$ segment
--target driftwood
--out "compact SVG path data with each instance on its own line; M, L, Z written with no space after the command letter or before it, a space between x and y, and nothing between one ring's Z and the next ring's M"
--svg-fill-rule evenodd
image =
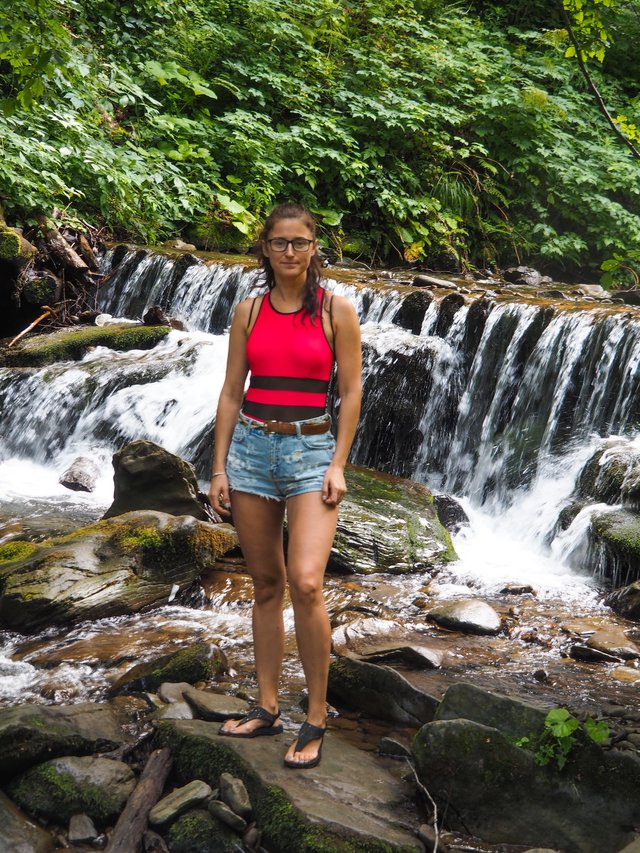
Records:
M0 258L18 268L25 265L34 258L37 253L36 248L26 240L20 231L0 223Z
M63 267L80 274L88 272L89 266L71 246L67 242L50 220L43 214L39 214L36 219L41 230L50 253L59 260Z
M151 753L138 782L118 820L106 849L106 853L138 853L147 825L148 813L160 798L171 767L172 759L170 749L164 748Z
M47 306L42 306L48 309L36 319L30 325L17 335L9 342L8 347L12 346L25 335L43 320L48 317L56 314L56 310Z

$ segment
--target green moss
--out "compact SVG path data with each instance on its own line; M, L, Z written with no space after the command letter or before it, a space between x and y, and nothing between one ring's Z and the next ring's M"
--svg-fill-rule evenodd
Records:
M15 349L3 349L1 362L6 366L40 366L59 361L72 360L80 360L90 347L103 346L120 351L135 349L151 349L170 332L170 328L165 326L150 326L123 324L103 327L89 326L66 328L47 334L36 335L26 339Z
M192 685L199 681L210 681L226 669L226 659L216 648L205 642L198 642L171 654L162 656L154 661L136 665L115 682L111 689L113 695L125 689L130 691L145 690L156 690L163 682L186 682Z
M213 788L218 787L220 775L225 772L242 779L248 791L258 826L262 831L265 848L290 853L411 853L415 853L415 849L392 846L374 839L352 839L336 835L311 823L289 800L283 790L276 786L264 784L254 770L229 747L212 739L183 730L178 730L171 721L163 721L158 724L157 737L158 745L170 747L174 758L173 769L180 783L185 784L195 779L206 781Z
M640 517L623 510L592 516L592 528L594 533L617 551L640 560Z
M30 542L22 541L19 540L10 542L0 546L0 563L6 563L25 560L34 554L38 550L38 546Z
M119 815L122 805L119 799L109 792L107 788L85 781L79 782L69 773L59 771L55 765L47 763L31 769L8 787L11 797L33 816L41 820L59 820L67 823L73 814L84 812L100 826L105 826L114 820Z
M21 243L19 235L12 229L4 226L0 226L0 259L11 261L19 258L21 251Z

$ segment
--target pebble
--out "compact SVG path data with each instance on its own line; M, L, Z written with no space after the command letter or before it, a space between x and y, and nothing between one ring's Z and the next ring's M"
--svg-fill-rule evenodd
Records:
M222 773L219 781L220 795L220 799L225 803L238 815L244 818L250 817L252 808L248 793L244 784L240 779L234 777L227 773Z
M71 844L77 843L92 842L98 837L98 833L90 817L85 814L75 814L70 818L68 837Z
M224 802L220 800L210 800L207 806L210 813L215 817L230 827L235 831L239 833L243 833L247 827L247 823L245 819L237 814Z
M151 809L148 819L150 825L160 827L168 823L184 812L200 804L212 796L212 788L202 780L194 780L186 785L173 791L162 799Z

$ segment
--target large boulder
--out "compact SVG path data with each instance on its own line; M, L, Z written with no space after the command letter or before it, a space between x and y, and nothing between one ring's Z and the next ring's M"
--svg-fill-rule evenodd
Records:
M121 722L108 704L87 704L53 707L25 704L11 708L0 709L0 784L46 759L73 754L83 755L112 750L131 739L123 730Z
M36 544L13 541L0 547L0 627L27 633L52 625L132 613L165 602L182 588L186 588L203 572L213 567L217 559L237 545L236 533L230 525L201 522L189 515L175 516L152 511L130 513L90 525L71 534Z
M105 519L136 510L154 510L175 515L189 515L204 521L212 519L200 498L195 469L191 464L150 441L138 440L128 444L113 456L114 478L114 500L104 515Z
M114 824L137 783L134 774L128 765L120 761L90 756L63 756L43 763L26 771L8 785L7 793L27 814L41 821L68 823L73 815L81 813L88 815L98 826Z
M113 696L121 691L156 691L164 682L184 682L191 685L204 680L210 680L225 671L227 667L226 658L217 646L203 641L199 641L175 652L162 656L151 661L137 664L121 676L111 687L110 692Z
M592 514L590 532L591 548L594 555L594 562L600 574L612 582L613 587L624 586L640 579L640 514L623 508L606 511L597 511Z
M440 522L431 492L419 483L349 465L347 472L347 494L342 504L335 540L327 567L329 571L344 573L359 573L388 572L394 574L422 571L456 559L450 535Z
M620 752L606 752L594 744L582 746L574 750L562 772L553 765L538 766L533 753L514 745L513 740L495 728L463 719L431 721L421 728L411 744L418 776L436 802L446 811L448 828L469 833L493 844L507 843L564 850L568 853L614 853L637 836L633 830L640 822L640 761L637 756Z

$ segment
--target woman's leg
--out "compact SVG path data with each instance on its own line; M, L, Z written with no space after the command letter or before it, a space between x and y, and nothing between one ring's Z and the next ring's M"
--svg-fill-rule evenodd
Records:
M326 699L331 637L329 621L323 597L323 578L335 533L338 514L337 507L329 507L322 502L320 492L310 492L290 498L287 503L288 535L287 576L294 613L297 644L306 680L309 700L307 718L309 723L321 727L326 724ZM313 740L300 753L293 753L293 743L287 754L287 759L306 762L317 755L321 741Z
M285 584L285 569L282 536L282 524L284 516L284 502L264 498L247 493L232 490L231 497L233 520L238 533L240 544L254 586L254 602L252 618L255 662L258 685L258 704L271 713L278 711L278 691L284 648L283 603ZM263 721L253 720L238 728L237 721L228 721L223 727L223 731L231 731L237 728L239 732L247 732L264 725Z

